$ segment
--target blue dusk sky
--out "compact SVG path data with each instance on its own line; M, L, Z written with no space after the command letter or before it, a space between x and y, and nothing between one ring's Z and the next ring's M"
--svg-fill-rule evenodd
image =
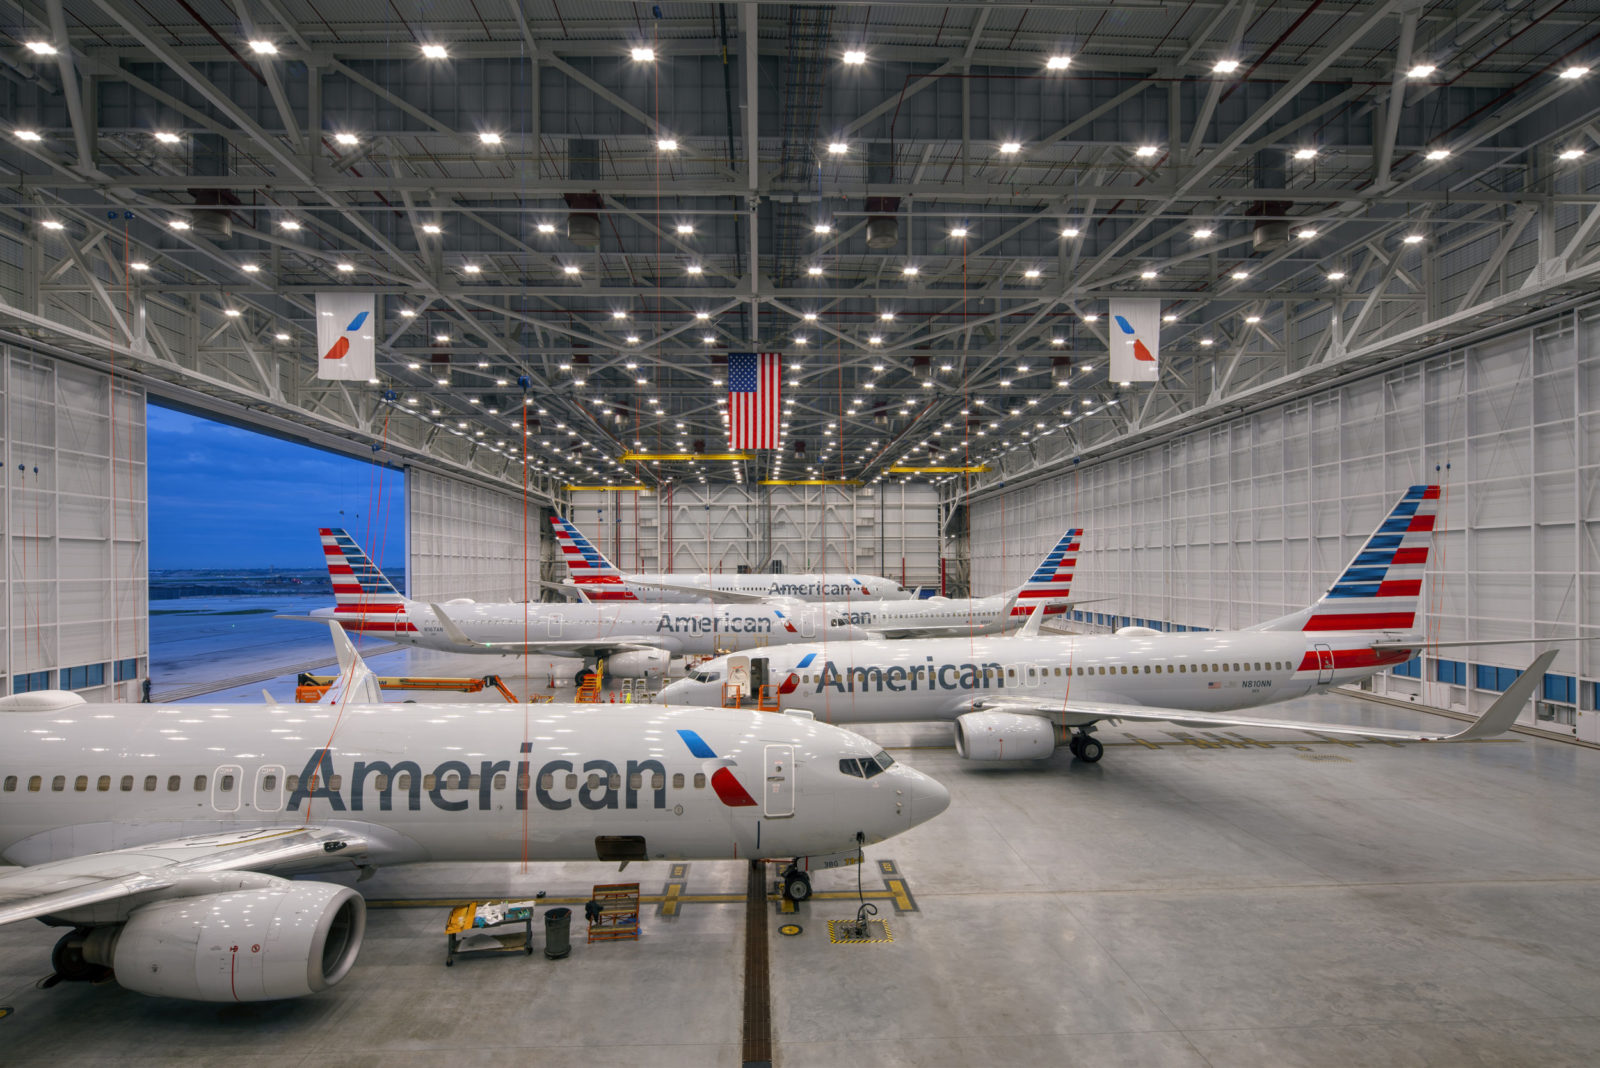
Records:
M316 531L321 526L344 526L381 566L404 564L404 475L399 471L151 404L147 408L150 569L250 567L318 568L325 561Z

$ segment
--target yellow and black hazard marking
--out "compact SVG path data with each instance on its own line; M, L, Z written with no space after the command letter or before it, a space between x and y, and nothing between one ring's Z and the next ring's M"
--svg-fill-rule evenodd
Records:
M854 929L854 921L844 920L828 920L830 942L834 944L867 944L888 943L893 941L892 933L886 921L872 920L867 922L867 932L871 937L858 938L852 937L844 937L841 929Z
M787 936L797 936L803 932L803 927L798 924L791 923L782 925L778 929L780 934Z
M0 1020L12 1014L14 1011L13 1007L9 1006L0 1006Z

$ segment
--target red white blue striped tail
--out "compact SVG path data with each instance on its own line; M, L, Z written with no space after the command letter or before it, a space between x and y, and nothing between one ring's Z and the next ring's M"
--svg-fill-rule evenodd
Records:
M633 590L625 585L622 574L575 526L558 515L554 515L551 519L557 541L568 570L575 583L584 587L584 595L591 601L635 601L640 600Z
M1263 629L1317 632L1410 630L1414 627L1421 595L1421 589L1439 505L1440 488L1431 484L1410 487L1332 586L1310 609L1267 625Z
M1029 616L1037 606L1044 605L1045 615L1058 614L1065 611L1080 544L1082 528L1075 528L1065 532L1018 592L1017 602L1011 611L1011 616Z
M416 627L404 618L406 600L348 533L341 528L321 528L319 532L335 597L335 617L345 629L366 632L412 632Z

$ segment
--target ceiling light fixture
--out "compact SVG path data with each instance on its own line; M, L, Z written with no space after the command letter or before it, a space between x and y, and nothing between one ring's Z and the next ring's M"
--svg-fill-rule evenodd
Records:
M1159 150L1158 146L1152 145L1140 145L1135 150L1135 156L1142 158L1148 158L1153 157L1158 154Z
M1406 77L1414 79L1426 78L1435 72L1436 68L1433 64L1416 64L1406 72Z
M261 39L257 39L249 41L249 46L254 53L258 55L273 55L277 53L277 47L272 41Z
M1068 68L1071 62L1071 57L1064 55L1053 55L1047 58L1046 67L1050 70L1063 70Z
M26 46L28 50L37 55L55 55L59 52L56 47L47 41L37 40L27 42Z
M1061 236L1068 239L1077 238L1080 234L1079 228L1073 227L1066 227L1061 232Z
M1239 60L1234 59L1219 59L1214 64L1212 70L1216 73L1227 74L1235 72L1240 66Z
M828 153L835 155L839 155L848 153L849 149L848 143L840 141L833 141L828 144Z
M425 44L421 46L421 52L424 58L436 60L440 60L447 59L449 54L445 46L437 44Z
M675 139L669 138L662 138L657 141L657 146L658 150L666 152L676 151L678 148L678 143Z
M180 137L178 134L166 131L156 131L153 135L158 142L165 144L174 144L180 141Z
M1313 159L1318 155L1318 149L1314 147L1304 147L1294 151L1293 158L1301 161Z
M1002 154L1015 154L1019 152L1021 148L1021 143L1008 141L1001 144L999 150Z
M1577 65L1566 67L1560 72L1559 77L1566 80L1575 80L1581 78L1590 73L1590 68Z
M843 53L843 63L851 65L859 65L865 63L867 58L865 51L861 50L848 50Z
M482 131L479 135L481 143L488 145L496 145L501 143L501 136L498 132L490 131Z

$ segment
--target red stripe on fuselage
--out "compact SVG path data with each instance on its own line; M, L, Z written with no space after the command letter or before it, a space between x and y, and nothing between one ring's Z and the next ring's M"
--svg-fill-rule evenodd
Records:
M1399 629L1409 629L1413 624L1415 612L1325 614L1312 616L1302 628L1306 631L1353 631Z
M397 613L405 610L405 605L401 602L356 602L347 601L336 603L335 613Z
M1334 669L1374 669L1388 665L1403 663L1411 658L1411 652L1403 650L1378 651L1369 649L1338 649L1332 650L1333 665ZM1317 651L1307 651L1298 669L1300 671L1317 671L1321 669Z
M417 628L409 622L385 621L339 620L341 627L347 631L395 633L404 633L415 632Z

